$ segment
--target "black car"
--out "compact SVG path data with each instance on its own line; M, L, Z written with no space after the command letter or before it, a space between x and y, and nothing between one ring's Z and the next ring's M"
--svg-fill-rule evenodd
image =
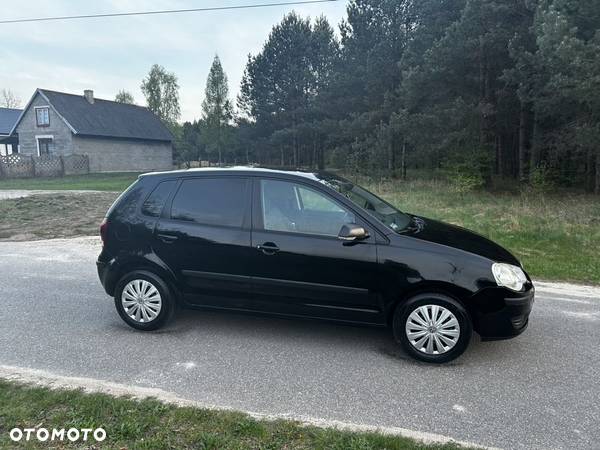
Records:
M177 307L223 309L391 327L396 339L412 357L429 362L448 362L464 352L474 329L484 340L503 339L518 335L526 328L534 297L533 283L512 254L490 240L462 228L404 213L356 184L331 173L242 168L175 171L143 175L114 202L101 226L103 249L97 262L100 279L107 293L114 298L118 313L127 324L139 330L154 330L164 325Z

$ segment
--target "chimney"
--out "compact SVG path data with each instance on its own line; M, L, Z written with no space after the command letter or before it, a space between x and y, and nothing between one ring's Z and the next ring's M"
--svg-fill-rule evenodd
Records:
M85 91L84 89L84 96L88 103L93 104L94 104L94 99L93 90L86 89Z

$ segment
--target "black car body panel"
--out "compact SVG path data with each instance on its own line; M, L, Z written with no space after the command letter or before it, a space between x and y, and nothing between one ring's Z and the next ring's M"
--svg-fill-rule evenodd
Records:
M411 229L408 235L421 240L444 245L467 252L472 254L479 255L498 262L504 262L515 265L520 266L519 262L512 254L502 247L494 242L478 234L464 228L434 220L418 217L419 225Z
M393 232L368 211L358 207L345 196L323 183L326 173L243 168L177 171L144 175L119 198L107 214L108 232L97 264L100 279L107 293L112 296L119 279L130 270L145 269L153 271L167 282L181 305L193 308L217 308L324 319L381 326L389 325L390 317L398 303L420 292L433 290L446 293L459 300L471 316L474 328L485 339L509 338L518 334L526 328L534 294L530 278L520 293L498 286L490 270L494 261L520 265L508 251L484 237L464 229L429 219L413 217L411 226L400 232ZM285 180L325 194L342 208L351 212L356 223L368 231L369 237L356 242L343 242L336 237L266 230L263 226L259 185L262 180ZM242 180L246 207L240 214L238 227L196 223L171 217L174 197L186 179L223 178ZM151 193L163 182L160 207L152 203Z

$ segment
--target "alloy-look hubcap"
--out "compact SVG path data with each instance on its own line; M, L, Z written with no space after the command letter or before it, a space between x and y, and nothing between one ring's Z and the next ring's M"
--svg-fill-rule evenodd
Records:
M129 317L137 322L144 323L152 322L158 316L162 307L162 300L159 291L153 284L148 281L140 279L136 279L129 282L123 290L121 300L124 310Z
M432 355L436 355L445 353L452 349L456 344L460 336L460 326L458 321L453 313L445 307L438 305L424 305L415 309L409 316L406 322L406 334L411 345L421 352Z

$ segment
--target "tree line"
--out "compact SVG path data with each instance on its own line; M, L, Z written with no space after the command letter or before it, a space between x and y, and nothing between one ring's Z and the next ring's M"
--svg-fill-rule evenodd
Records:
M335 31L324 16L312 20L291 12L273 27L259 54L249 55L235 107L229 98L227 79L217 56L213 62L199 120L178 125L179 112L176 76L155 65L142 85L149 107L170 125L176 136L176 156L180 162L203 159L224 164L243 163L319 168L334 167L350 172L378 176L405 177L408 170L442 170L467 187L490 185L503 178L522 184L557 185L580 188L600 193L600 2L596 0L351 0L347 6L347 17Z

